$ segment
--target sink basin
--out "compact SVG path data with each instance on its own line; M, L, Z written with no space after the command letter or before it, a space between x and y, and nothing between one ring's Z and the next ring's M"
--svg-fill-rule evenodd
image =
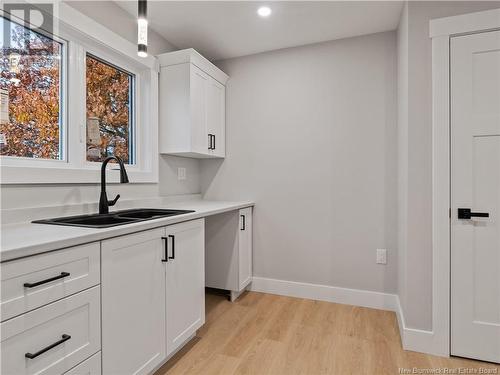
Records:
M89 216L78 218L71 218L53 219L55 223L63 223L69 225L82 225L96 227L109 226L123 224L133 221L133 219L121 218L113 216L105 215L100 215L96 216L92 215L93 216Z
M101 214L84 215L37 220L32 222L35 223L58 225L97 228L104 228L132 223L160 218L162 217L173 216L193 212L192 210L157 209L146 209L133 209L117 211L112 213L99 215Z
M115 216L122 218L145 219L153 219L162 217L171 216L192 212L195 211L185 210L161 209L132 209L134 210L119 211L121 212Z

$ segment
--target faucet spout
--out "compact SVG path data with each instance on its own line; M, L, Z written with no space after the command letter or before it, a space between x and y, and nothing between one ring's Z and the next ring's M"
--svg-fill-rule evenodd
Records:
M117 195L113 200L109 201L107 197L106 188L106 167L108 163L112 160L116 160L120 168L120 183L128 183L129 181L128 177L123 161L119 157L115 156L108 156L103 162L101 168L101 189L99 205L99 214L105 214L109 213L109 206L113 206L117 202L121 195Z

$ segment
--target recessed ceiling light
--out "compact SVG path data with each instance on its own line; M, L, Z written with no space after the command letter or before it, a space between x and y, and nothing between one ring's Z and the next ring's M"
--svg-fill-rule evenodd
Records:
M259 7L257 12L259 16L264 17L268 17L272 12L272 11L269 7L265 6Z

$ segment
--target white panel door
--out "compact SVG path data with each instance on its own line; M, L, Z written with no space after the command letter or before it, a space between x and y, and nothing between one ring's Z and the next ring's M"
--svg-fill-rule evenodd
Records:
M165 343L165 267L162 261L164 254L163 239L165 228L160 228L102 241L102 374L148 374L166 358Z
M199 219L166 227L168 261L166 265L166 328L167 356L174 352L205 323L205 287L204 264L204 219Z
M451 354L500 363L500 31L496 31L451 38L451 167L452 171L451 262ZM459 208L466 209L459 216ZM469 208L473 214L469 219Z
M252 280L252 208L248 207L240 210L239 251L239 291L246 287Z
M211 77L209 77L207 92L207 132L212 135L212 141L210 154L215 156L224 157L225 155L225 86L220 83Z
M205 154L209 154L209 145L207 127L207 92L209 76L193 64L191 64L190 73L191 114L191 149L195 152Z

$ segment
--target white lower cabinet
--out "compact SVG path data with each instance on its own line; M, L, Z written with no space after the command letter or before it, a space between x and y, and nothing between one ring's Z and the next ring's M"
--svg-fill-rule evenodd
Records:
M148 374L162 364L169 355L179 349L204 323L204 219L199 219L162 228L146 231L102 241L102 374Z
M66 375L101 375L101 352L98 352L91 357L81 363L64 374Z
M100 350L101 346L100 296L99 285L52 303L1 323L1 375L62 374Z
M166 317L167 357L173 353L205 323L204 246L204 220L200 219L166 227L168 261L166 265Z
M239 272L238 279L239 287L238 291L242 290L251 282L253 273L252 262L253 249L252 238L253 223L252 216L252 208L248 207L240 210L239 213L240 221L238 239L238 264Z
M166 354L165 317L165 264L162 260L164 255L164 227L102 241L101 252L102 275L101 279L102 295L102 370L104 374L148 374L164 361Z
M232 292L231 297L236 296L252 281L252 208L248 207L240 210L220 214L212 216L206 219L205 275L206 279L206 286L209 287L228 290Z
M252 279L252 209L248 208L225 215L216 215L216 219L205 227L205 219L199 219L113 238L91 244L25 258L2 264L2 303L1 342L1 375L53 374L58 375L105 375L151 374L186 343L205 322L205 228L216 238L210 243L210 278L230 278L230 284L220 284L234 291L243 289ZM227 226L221 233L219 225Z

